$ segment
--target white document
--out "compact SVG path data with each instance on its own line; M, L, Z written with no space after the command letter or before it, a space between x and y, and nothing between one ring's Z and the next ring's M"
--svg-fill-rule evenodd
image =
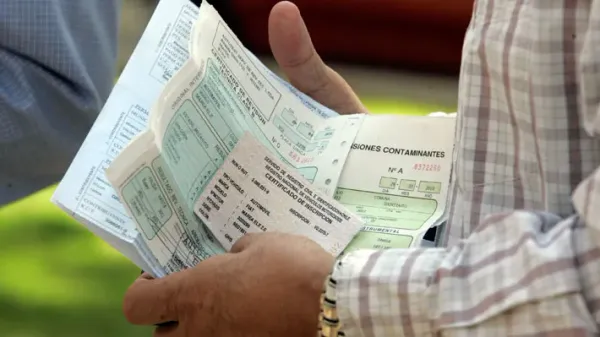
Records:
M193 211L194 205L210 180L245 133L249 132L276 157L301 174L317 188L327 195L333 195L351 145L361 125L364 115L339 116L327 118L307 103L318 106L312 102L301 98L264 68L255 58L249 55L211 5L203 2L190 39L190 58L168 83L154 105L150 114L149 127L123 150L106 171L109 180L116 189L129 215L134 219L143 240L157 262L155 269L167 274L189 267L210 256L224 252L223 248Z
M365 227L349 245L347 251L363 248L374 249L401 248L415 247L421 245L421 240L426 231L444 219L450 180L454 142L455 117L428 117L385 115L372 115L365 119L355 140L346 162L334 198L365 220Z
M243 47L210 5L204 3L200 11L187 0L161 0L130 60L76 157L52 198L55 203L143 269L158 277L193 265L204 258L226 251L218 238L223 232L212 233L194 212L194 207L209 183L244 134L249 133L275 158L292 172L300 173L315 193L323 193L322 202L333 195L345 210L357 215L368 224L352 241L347 249L415 246L425 230L438 222L439 214L444 211L449 178L450 156L415 162L413 156L384 156L349 147L370 142L384 146L432 151L447 151L452 142L453 125L425 126L431 118L421 118L409 123L400 116L366 116L362 115L340 116L301 93L271 72ZM339 233L324 229L329 223L321 217L325 224L319 227L331 235L322 245L342 249L349 233L356 224L355 219ZM298 230L279 222L271 222L268 230ZM319 242L323 237L314 231L303 233ZM409 214L422 212L432 215L415 220ZM315 225L320 219L302 215ZM406 181L416 181L412 191ZM425 137L427 130L438 138ZM390 172L390 168L413 168ZM417 168L440 167L434 171Z
M197 8L185 0L160 1L144 33L100 114L70 167L52 197L52 201L69 213L143 269L157 274L161 271L153 269L154 261L152 255L139 238L135 224L129 217L120 202L117 195L105 177L104 171L130 140L146 128L150 108L171 76L179 69L188 58L188 47L189 33L197 15Z
M270 152L250 134L246 134L240 140L199 198L195 206L195 213L209 228L226 250L230 249L237 240L247 233L280 232L305 236L310 238L334 256L338 256L362 227L362 220L350 212L332 198L318 190L307 180L290 168Z
M52 197L52 201L94 233L110 244L141 268L156 275L163 275L163 271L139 234L136 223L131 218L120 201L118 195L106 178L105 169L110 166L114 159L129 142L147 128L150 111L167 83L189 58L189 46L192 27L198 16L198 8L187 0L161 0L158 5L131 57L100 114L67 172ZM323 117L336 116L335 112L315 102L286 83L255 60L255 65L260 68L274 80L284 85L287 91L302 100L303 104L316 114ZM256 60L251 53L246 54Z

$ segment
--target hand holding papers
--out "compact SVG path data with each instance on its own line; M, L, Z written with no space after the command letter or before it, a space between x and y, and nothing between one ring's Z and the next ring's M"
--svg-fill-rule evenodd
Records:
M149 128L131 142L113 162L107 171L107 177L116 189L125 207L141 229L142 239L158 262L157 270L169 273L189 267L210 256L223 252L222 248L213 238L200 219L194 216L193 207L208 183L244 134L249 132L269 151L286 165L300 173L317 188L330 196L334 193L343 165L332 165L332 159L344 163L352 142L360 127L363 115L343 116L328 118L315 114L284 86L255 63L211 6L203 3L191 36L191 57L168 83L150 113Z

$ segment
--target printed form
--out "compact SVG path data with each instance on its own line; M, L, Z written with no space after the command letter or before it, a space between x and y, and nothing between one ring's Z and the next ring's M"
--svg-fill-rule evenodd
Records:
M383 115L372 115L365 119L349 154L335 194L335 199L359 216L365 221L365 226L347 248L345 252L361 248L374 249L403 248L419 246L426 231L433 226L437 226L444 218L450 181L454 142L455 118L449 117L430 117Z
M246 50L211 5L203 3L192 32L190 47L191 57L167 84L150 113L149 129L135 139L120 153L107 170L107 178L117 190L121 201L137 224L142 238L158 263L158 269L170 273L189 267L210 256L224 252L223 247L194 213L194 206L206 186L245 133L249 132L264 147L286 165L294 169L324 194L332 198L352 143L365 116L355 115L326 118L312 109L286 86L256 64L256 59L247 55Z
M451 167L454 119L420 117L355 115L341 116L311 99L271 72L253 55L245 49L212 7L204 2L199 10L187 0L162 0L158 6L131 58L88 136L52 198L55 203L143 269L158 277L189 267L212 255L224 252L244 232L271 230L307 235L333 254L359 248L398 248L416 246L427 229L438 224L444 214ZM229 193L223 188L236 186L227 177L243 188L244 193ZM240 162L250 179L238 176Z
M72 163L52 197L52 201L98 236L123 254L139 267L156 275L163 275L164 271L159 267L155 257L139 234L136 222L129 215L118 195L105 176L105 171L124 147L148 127L149 113L167 83L189 58L189 43L192 28L198 17L198 8L187 0L165 0L160 1L129 61L120 76L107 101ZM286 86L286 90L297 97L314 113L324 117L335 116L336 113L312 100L292 87L261 64L251 53L247 54L255 60L255 65L262 68L271 78Z
M201 195L195 206L195 212L212 231L226 250L231 249L232 245L245 234L270 231L281 232L309 237L334 256L338 256L363 226L362 220L333 199L317 189L306 179L297 173L267 150L264 146L248 133L243 137Z
M140 267L155 274L160 274L160 270L156 270L153 255L139 238L135 222L130 219L117 194L105 177L105 169L109 167L114 159L130 141L147 127L150 108L157 98L172 75L179 70L188 57L188 46L189 34L197 16L197 8L185 0L171 0L160 2L136 48L77 155L52 197L52 201L118 250Z
M286 165L271 156L268 151L248 135L241 140L203 192L195 205L195 213L210 229L224 247L229 250L235 241L247 233L275 231L304 235L321 244L323 248L336 255L358 249L380 249L418 247L426 231L444 220L452 160L455 119L446 117L366 116L346 161L335 195L335 202L315 191L307 180L296 178ZM354 239L347 245L340 245L349 239ZM361 228L360 234L354 231Z

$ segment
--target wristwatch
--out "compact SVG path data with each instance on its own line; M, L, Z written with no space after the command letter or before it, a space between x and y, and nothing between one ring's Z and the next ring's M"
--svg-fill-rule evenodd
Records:
M324 283L323 291L320 300L320 306L321 308L319 318L319 332L318 336L323 337L333 337L346 336L342 330L342 326L337 313L336 300L336 287L337 283L332 274L329 274ZM338 265L342 262L337 262Z

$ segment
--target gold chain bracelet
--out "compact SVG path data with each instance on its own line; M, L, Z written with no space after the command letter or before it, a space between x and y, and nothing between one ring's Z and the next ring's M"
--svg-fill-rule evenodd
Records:
M336 282L330 274L325 281L320 300L321 311L319 317L319 337L333 337L346 336L341 330L341 323L337 314L335 290L336 286Z

